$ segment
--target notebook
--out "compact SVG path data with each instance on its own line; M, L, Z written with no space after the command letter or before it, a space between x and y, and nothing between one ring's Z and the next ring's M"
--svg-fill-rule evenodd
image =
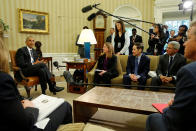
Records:
M163 109L169 106L167 105L169 104L158 103L154 103L151 105L161 113L163 113Z

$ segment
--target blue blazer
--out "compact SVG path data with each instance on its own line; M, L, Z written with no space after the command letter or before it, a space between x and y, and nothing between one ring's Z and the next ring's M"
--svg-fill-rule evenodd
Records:
M196 124L195 126L196 118L196 62L194 62L184 66L178 71L177 76L177 81L175 95L174 99L174 103L168 108L164 109L163 117L167 126L169 131L196 131Z
M148 73L150 69L150 60L146 55L142 54L138 68L138 75L142 76L138 79L138 82L143 85L147 84L146 83L146 81L148 77ZM134 74L135 64L135 56L131 55L128 57L128 60L126 70L127 74L126 72L127 76L129 74Z

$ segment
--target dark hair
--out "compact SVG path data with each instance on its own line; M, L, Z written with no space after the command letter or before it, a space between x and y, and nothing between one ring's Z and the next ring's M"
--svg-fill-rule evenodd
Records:
M184 32L185 30L185 34L188 29L189 28L185 25L180 25L179 28L183 27L184 28L185 28Z
M40 48L42 44L40 41L36 41L35 44L35 46L36 48Z
M162 27L161 24L157 24L154 26L157 26L159 30L159 38L161 38L161 39L165 37L165 35Z
M86 26L84 26L83 29L90 29Z
M138 50L141 49L143 53L144 46L143 43L137 42L136 42L134 44L137 48Z
M133 31L137 31L134 27L132 30Z
M123 21L120 20L115 23L119 23L121 26L122 33L125 33L125 27ZM118 30L116 24L115 25L115 36L117 36L119 31Z

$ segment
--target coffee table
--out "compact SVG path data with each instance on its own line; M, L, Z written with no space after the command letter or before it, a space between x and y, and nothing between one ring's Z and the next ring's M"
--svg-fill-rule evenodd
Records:
M174 93L170 93L156 92L148 91L134 90L117 88L101 87L95 87L79 97L74 100L73 99L74 118L74 122L86 122L97 112L98 108L102 108L107 109L121 111L135 113L144 114L149 115L149 114L157 112L157 111L153 106L152 108L152 103L166 103L174 97Z

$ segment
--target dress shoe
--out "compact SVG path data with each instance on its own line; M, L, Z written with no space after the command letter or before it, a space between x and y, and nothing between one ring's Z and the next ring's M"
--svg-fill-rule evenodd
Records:
M53 87L50 91L55 95L56 95L56 92L60 92L60 91L64 90L64 87L57 87L55 84L54 89Z
M42 94L46 95L44 94L46 94L44 89L43 91L42 89Z
M61 87L55 86L54 89L56 92L60 92L60 91L64 90L64 87Z

